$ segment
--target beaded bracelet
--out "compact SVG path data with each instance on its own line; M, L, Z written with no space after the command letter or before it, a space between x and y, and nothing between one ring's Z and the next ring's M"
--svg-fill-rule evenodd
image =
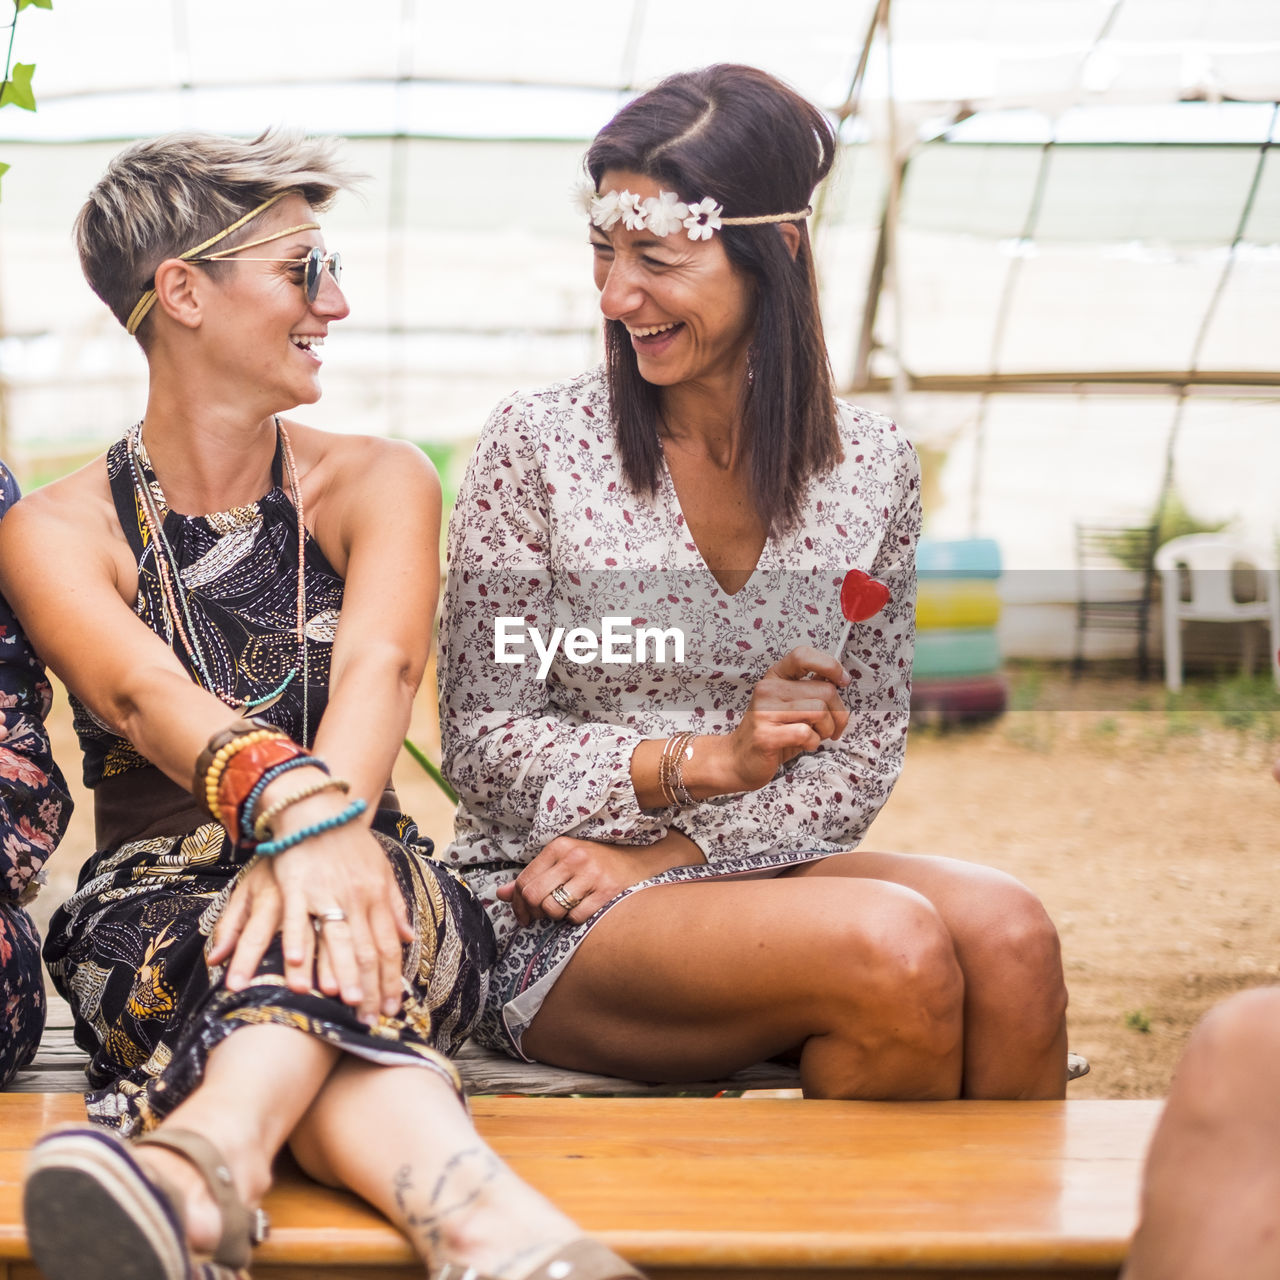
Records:
M274 834L271 824L287 808L328 790L337 790L344 794L349 793L350 785L346 780L338 778L326 778L307 786L279 800L263 812L253 818L253 837L259 842L265 842Z
M348 824L357 819L368 807L363 797L357 797L340 812L327 818L310 824L286 836L257 845L255 853L265 856L275 856L314 836Z
M216 754L234 739L264 730L278 732L275 726L260 717L239 718L212 736L198 757L196 762L191 790L198 800L203 797L205 790L205 781L212 766Z
M304 754L295 756L267 768L254 784L239 807L238 818L239 829L245 840L254 840L254 827L252 816L257 804L266 788L270 783L293 769L310 766L322 767L322 762L316 758Z
M218 821L223 821L218 804L218 793L223 773L233 757L240 751L279 734L279 730L255 729L238 735L226 741L215 752L195 791L198 798L202 800L206 811Z
M658 777L658 784L665 803L669 806L675 806L677 802L670 790L669 782L670 762L670 757L676 741L675 737L668 737L664 743L662 752L659 760Z

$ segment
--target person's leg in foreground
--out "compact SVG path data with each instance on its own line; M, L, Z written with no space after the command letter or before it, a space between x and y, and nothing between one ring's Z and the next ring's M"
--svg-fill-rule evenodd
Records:
M1280 1275L1280 1093L1275 1066L1280 1060L1280 988L1243 992L1211 1011L1197 1027L1178 1069L1149 1154L1143 1189L1140 1223L1123 1276L1126 1280L1271 1280Z

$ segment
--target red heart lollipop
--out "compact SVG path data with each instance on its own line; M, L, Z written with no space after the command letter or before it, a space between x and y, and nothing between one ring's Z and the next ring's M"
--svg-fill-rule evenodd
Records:
M882 582L872 578L858 567L848 570L841 587L840 596L841 611L850 623L862 622L878 614L890 602L889 588Z

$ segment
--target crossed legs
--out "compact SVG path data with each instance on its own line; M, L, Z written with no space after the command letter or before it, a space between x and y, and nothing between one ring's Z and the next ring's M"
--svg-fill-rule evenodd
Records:
M582 1231L512 1172L481 1139L448 1083L419 1068L384 1068L345 1057L290 1139L291 1150L303 1168L317 1180L350 1188L384 1213L405 1235L429 1266L452 1260L494 1277L525 1276L537 1261ZM370 1135L370 1123L377 1124L377 1137Z
M770 1057L797 1053L806 1096L851 1098L1062 1097L1066 1086L1065 990L1055 930L1037 900L1018 882L988 868L937 858L861 853L833 856L772 880L706 881L649 888L616 905L594 927L548 995L523 1040L529 1055L557 1065L667 1082L713 1077Z
M516 1177L479 1138L451 1086L431 1070L415 1067L383 1067L363 1062L301 1032L275 1025L240 1029L211 1052L202 1085L159 1126L196 1130L221 1148L241 1198L256 1204L269 1188L271 1161L287 1140L302 1168L320 1181L350 1188L384 1213L403 1231L428 1267L454 1261L498 1277L526 1274L538 1258L581 1233L572 1222ZM207 1187L189 1163L163 1148L137 1147L137 1161L163 1174L184 1193L189 1238L194 1249L209 1250L222 1226Z

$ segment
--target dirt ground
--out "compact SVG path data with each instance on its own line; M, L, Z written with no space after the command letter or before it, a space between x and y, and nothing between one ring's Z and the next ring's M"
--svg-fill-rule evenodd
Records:
M999 720L970 729L912 731L901 782L865 840L865 847L946 854L1006 869L1038 892L1061 931L1070 998L1070 1046L1091 1060L1091 1074L1070 1086L1072 1098L1160 1097L1165 1090L1191 1026L1211 1004L1239 988L1280 981L1280 788L1269 775L1280 744L1260 731L1226 728L1212 712L1168 714L1160 698L1122 686L1060 680L1037 692L1036 709L1009 711ZM35 907L42 928L49 912L73 887L79 866L92 847L92 805L79 785L77 756L64 694L59 691L52 723L55 752L69 773L75 773L77 812L64 845L50 863L50 880ZM439 842L451 829L448 803L406 754L395 777L407 810ZM424 693L415 712L412 737L437 759L433 698ZM1152 701L1160 710L1115 710Z

